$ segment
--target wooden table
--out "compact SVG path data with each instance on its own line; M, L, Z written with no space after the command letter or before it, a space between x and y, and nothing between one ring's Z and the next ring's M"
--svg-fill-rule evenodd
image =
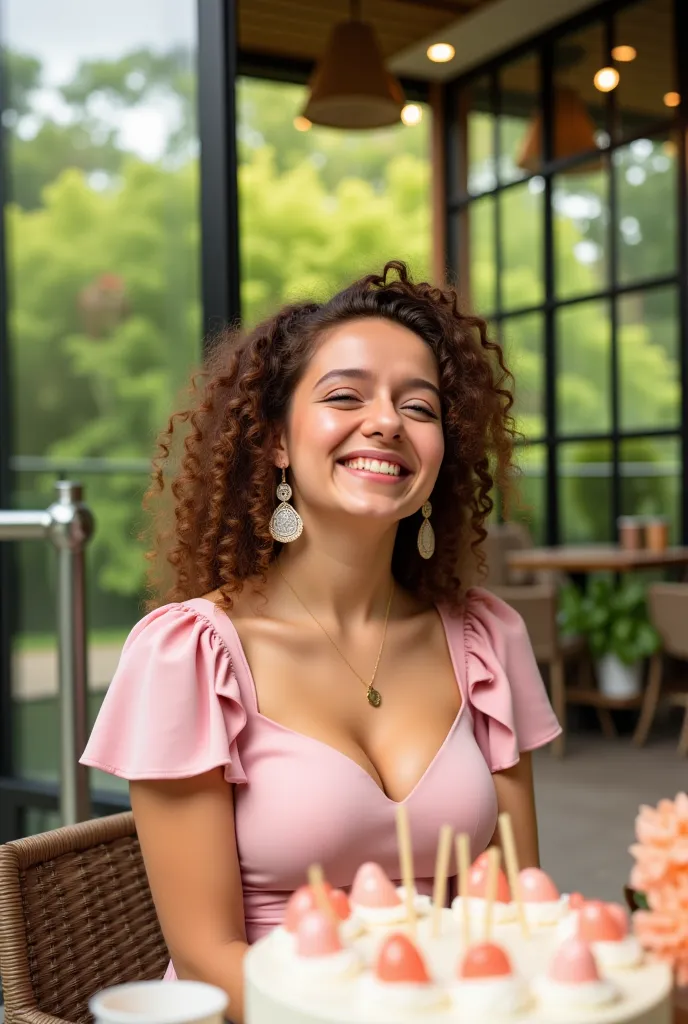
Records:
M572 545L547 548L534 548L511 551L507 555L508 567L515 570L531 572L544 570L565 572L574 575L587 575L597 572L610 571L618 573L648 569L688 566L688 547L671 547L662 552L624 550L617 546L607 545Z

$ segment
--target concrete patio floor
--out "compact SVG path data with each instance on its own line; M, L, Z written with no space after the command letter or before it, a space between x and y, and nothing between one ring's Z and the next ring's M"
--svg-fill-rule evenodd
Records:
M688 760L679 757L676 750L680 720L673 716L661 723L647 747L639 749L631 745L630 738L623 736L612 742L592 733L582 733L571 737L565 759L558 762L547 750L535 754L536 797L539 821L541 862L562 891L581 891L589 898L619 901L633 862L627 848L634 840L634 821L641 803L655 804L662 798L674 798L678 792L688 790Z

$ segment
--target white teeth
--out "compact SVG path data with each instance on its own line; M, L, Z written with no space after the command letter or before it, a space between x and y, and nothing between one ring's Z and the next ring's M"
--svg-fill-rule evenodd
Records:
M381 475L399 476L401 472L400 465L388 462L372 459L360 457L344 461L344 465L349 468L377 473Z

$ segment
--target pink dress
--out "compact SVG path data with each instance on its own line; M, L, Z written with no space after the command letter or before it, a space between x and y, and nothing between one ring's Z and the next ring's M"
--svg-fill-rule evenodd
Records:
M130 635L81 762L128 780L188 778L222 766L226 781L235 785L236 830L248 942L255 941L281 922L287 898L304 880L308 865L319 862L333 886L348 887L359 864L370 859L380 863L392 880L400 879L395 828L396 805L361 766L331 746L278 724L260 713L252 675L235 628L225 613L205 598L160 607L138 623ZM487 847L496 827L498 809L492 774L517 764L520 754L550 743L561 731L549 702L521 617L487 590L470 590L462 612L455 615L439 608L462 700L461 708L440 748L405 801L411 826L419 891L431 892L438 831L445 822L470 835L474 858Z

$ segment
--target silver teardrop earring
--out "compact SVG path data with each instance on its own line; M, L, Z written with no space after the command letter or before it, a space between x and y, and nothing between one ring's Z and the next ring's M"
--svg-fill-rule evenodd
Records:
M435 551L435 534L429 519L432 512L432 506L429 500L422 507L422 512L423 520L419 530L417 542L418 550L423 559L428 560L432 557Z
M303 529L303 522L297 511L288 503L292 495L292 489L286 481L286 470L282 467L282 479L277 487L276 494L280 503L275 510L271 518L269 526L270 533L274 540L283 544L291 543L301 536Z

